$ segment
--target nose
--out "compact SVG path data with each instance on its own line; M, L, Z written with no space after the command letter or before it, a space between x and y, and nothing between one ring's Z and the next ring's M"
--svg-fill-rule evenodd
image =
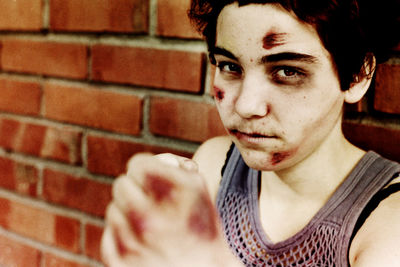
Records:
M244 118L262 117L267 115L269 111L269 106L267 93L265 88L266 84L261 77L257 77L257 75L248 74L243 79L241 86L240 91L235 103L235 109L237 114Z

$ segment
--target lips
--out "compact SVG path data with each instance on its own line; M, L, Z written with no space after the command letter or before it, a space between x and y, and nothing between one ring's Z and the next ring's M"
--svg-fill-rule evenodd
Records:
M256 143L264 141L270 139L276 139L278 138L276 135L259 133L257 132L251 132L241 131L234 129L230 129L229 132L231 135L235 136L238 140L243 141L249 143Z

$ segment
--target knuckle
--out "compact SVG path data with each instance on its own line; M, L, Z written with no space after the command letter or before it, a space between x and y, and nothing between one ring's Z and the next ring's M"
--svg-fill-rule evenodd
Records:
M129 170L135 167L139 166L145 162L149 160L149 158L155 157L154 156L154 155L150 153L144 152L146 153L137 153L128 160L127 165L127 169L129 173Z
M116 205L114 201L107 206L105 214L106 222L109 225L113 224L113 223L116 219L117 206Z
M176 189L177 185L174 182L162 175L156 174L148 173L145 178L143 189L146 194L152 197L155 202L159 204L167 201L170 202L173 200L173 193Z
M128 177L124 176L119 176L114 182L112 186L112 194L114 198L118 198L121 194L121 190L125 187L128 179Z

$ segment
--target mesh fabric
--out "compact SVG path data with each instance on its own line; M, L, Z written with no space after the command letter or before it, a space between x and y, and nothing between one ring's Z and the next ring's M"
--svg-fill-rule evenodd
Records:
M276 267L297 266L335 266L335 251L337 247L337 226L330 224L320 224L311 234L306 236L301 242L296 242L278 250L269 248L259 237L256 232L256 226L252 225L249 212L250 207L248 201L249 198L244 197L244 195L237 192L229 192L226 197L221 210L221 218L223 223L225 236L232 250L241 260L247 266L272 266Z
M260 219L258 201L261 178L261 173L248 167L243 160L239 151L233 144L227 155L227 160L217 198L217 207L221 218L225 236L234 254L238 256L246 266L272 266L276 267L307 266L327 267L334 266L345 267L350 266L348 255L352 238L359 228L357 221L366 217L363 210L368 211L376 196L380 195L381 190L400 172L400 164L386 159L371 151L365 154L325 204L302 230L293 236L281 242L273 243L263 230Z

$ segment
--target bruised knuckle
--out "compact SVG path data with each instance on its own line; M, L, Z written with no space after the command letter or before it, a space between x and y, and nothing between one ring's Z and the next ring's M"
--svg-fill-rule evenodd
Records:
M188 230L199 237L199 238L211 241L217 238L218 234L218 223L216 211L209 196L207 192L200 192L195 200L192 204L187 224Z
M149 225L147 216L145 214L134 209L130 209L126 214L127 220L131 230L139 242L144 242L145 237L145 233L149 230Z
M146 174L143 186L143 191L148 195L152 197L155 202L159 204L165 202L172 202L174 197L173 196L174 192L177 188L177 184L170 179L169 179L164 176L157 173L146 173Z

